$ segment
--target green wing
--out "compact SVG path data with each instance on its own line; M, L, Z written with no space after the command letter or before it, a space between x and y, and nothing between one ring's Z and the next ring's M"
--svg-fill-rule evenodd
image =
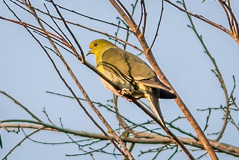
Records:
M102 61L98 64L97 63L97 67L101 65L102 65L105 71L114 75L110 75L116 78L112 78L110 79L115 79L117 78L126 82L136 82L144 84L146 86L147 86L160 89L160 98L175 98L175 95L169 92L170 88L164 85L157 77L154 71L142 60L138 57L130 53L119 48L110 48L103 53L102 57Z
M123 79L127 81L137 81L144 80L152 78L156 76L152 69L143 61L138 57L130 53L120 49L121 48L111 48L104 52L103 56L102 54L102 59L101 63L97 64L98 65L96 66L103 65L104 69L108 71L113 71L114 74Z

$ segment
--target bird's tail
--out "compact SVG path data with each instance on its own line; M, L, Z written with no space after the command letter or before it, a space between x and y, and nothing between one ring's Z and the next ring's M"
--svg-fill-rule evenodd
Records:
M146 92L145 97L150 103L153 108L157 114L158 116L158 118L163 126L166 126L164 121L160 107L158 98L156 97L158 96L156 96L151 93L147 93Z

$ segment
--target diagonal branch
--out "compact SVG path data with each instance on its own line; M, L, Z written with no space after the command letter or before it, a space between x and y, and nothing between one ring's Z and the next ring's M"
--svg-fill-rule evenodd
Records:
M234 14L230 5L230 0L226 1L218 0L220 4L224 10L226 15L227 15L229 25L231 30L233 34L236 38L239 38L239 28L237 20Z
M18 21L13 20L4 18L5 17L0 17L1 18L24 26L27 30L32 36L39 44L45 52L51 61L59 76L75 98L78 103L82 108L88 116L93 122L111 141L115 147L115 148L119 150L119 152L128 159L129 159L128 157L117 145L108 135L98 124L88 112L85 108L81 103L73 91L69 86L60 73L56 65L46 50L41 43L31 32L28 28L35 30L39 30L42 34L46 35L50 42L53 46L56 51L58 51L57 47L55 46L53 41L50 39L53 37L55 37L55 35L46 31L43 26L40 22L41 22L36 15L36 18L42 28L39 28L32 25L29 25L21 21L17 16L6 3L5 3L11 12L17 17ZM113 131L108 124L108 129L113 132L110 132L113 134L121 145L121 146L124 145L123 142L119 142L120 141L122 141ZM60 38L62 37L57 37L56 39L58 38L62 40L65 43L62 43L71 49L72 49L65 40ZM71 75L71 72L73 76L73 73L69 67L68 68L66 63L65 62L66 67L70 73ZM104 125L108 123L103 119L101 118L104 116L98 117L102 120L103 120ZM58 54L59 58L60 56L64 63L64 61L63 56L62 58L61 54ZM93 105L92 103L93 110L95 111L98 111ZM73 79L76 81L78 81L77 80L74 75ZM78 86L81 86L79 85L81 84L77 83ZM89 98L85 98L88 100L89 100ZM99 111L97 115L101 114L99 113ZM94 108L96 109L97 110L94 110ZM131 159L133 159L132 157Z
M110 34L87 27L78 23L72 22L65 19L63 20L68 24L74 25L90 31L98 33L104 35L108 37L113 38L130 46L133 48L134 48L140 52L143 52L143 50L142 50L136 46L130 43L119 38ZM60 17L54 16L40 9L33 6L29 6L36 11L37 11L52 18L52 19L56 19L62 21L62 19ZM59 34L57 31L43 20L38 17L40 20L55 32ZM15 2L11 0L10 1L29 13L31 14L33 14ZM24 5L27 5L27 3L22 2L18 0L15 0L18 2ZM58 7L66 10L70 10L63 7L56 4ZM127 32L129 33L133 32L132 31L128 29ZM93 19L95 19L91 17L89 17L87 18ZM5 17L0 17L0 19L2 19ZM75 11L71 11L74 13L75 13ZM77 13L75 14L79 14L81 13ZM98 20L98 21L102 22L99 20ZM68 38L66 37L65 37L66 39ZM68 42L70 43L69 40ZM30 25L29 23L28 25ZM120 27L119 25L118 27ZM124 29L126 29L125 27Z
M237 28L237 32L235 32L231 31L223 26L212 21L200 15L194 14L190 12L189 12L182 8L178 6L169 0L163 0L165 1L176 8L183 12L188 14L198 19L203 21L216 28L217 28L222 31L226 33L234 39L237 43L238 44L239 44L238 25L237 25L236 30ZM236 18L234 17L235 19L234 19L236 23L237 23L237 22ZM177 2L181 3L180 1ZM220 3L221 0L219 0ZM229 23L231 23L230 21Z
M145 35L146 26L147 22L147 14L146 10L145 1L143 0L141 0L141 5L143 9L143 11L144 23L143 23L141 36L144 37Z
M39 118L34 114L26 107L14 98L5 92L0 90L0 94L1 93L9 98L22 108L36 120L40 122L43 122L39 119L41 118Z
M160 16L158 22L156 31L155 36L152 43L150 47L150 49L152 49L158 35L159 29L163 15L164 7L164 0L162 0L161 9Z
M41 128L38 128L34 131L31 133L27 135L17 144L6 154L2 160L7 160L7 157L19 146L27 139L34 134L43 129L45 128L43 127L39 127Z
M162 121L159 121L159 119L155 117L152 113L139 103L136 99L132 99L133 102L142 110L148 115L157 123L161 126L170 137L170 138L178 144L188 157L192 160L194 160L194 158L184 145L177 137L178 136L176 136L167 128L165 128L167 127L160 122Z
M67 69L72 78L75 82L82 93L85 97L87 101L92 108L95 112L99 118L107 128L113 135L115 138L115 139L121 146L124 150L125 152L122 151L112 139L110 139L113 144L126 159L134 159L130 152L128 150L123 142L117 134L116 134L108 123L98 110L93 104L88 96L79 82L71 69L53 42L50 37L48 37L47 33L44 27L39 20L37 15L35 11L33 11L33 13L42 29L47 36L48 39L51 44ZM105 135L109 137L108 135L93 118L88 112L77 97L76 95L67 83L61 74L53 60L50 56L46 50L44 50L47 55L51 61L53 65L59 76L65 85L69 90L72 94L78 103L88 116L93 122ZM71 47L70 47L77 58L82 60L83 64L85 64L85 62L82 57L80 57L78 53L76 51L72 45ZM67 29L71 34L72 35L73 34L68 26ZM61 16L65 26L67 26L62 16ZM82 55L84 55L83 51L80 49ZM59 15L61 15L59 11L60 10L57 10ZM81 48L79 44L77 42L78 47ZM54 4L52 0L53 6ZM56 5L55 8L57 8Z
M124 11L118 4L115 0L110 0L111 3L119 13L129 26L134 33L141 45L144 50L144 52L143 52L147 59L148 60L155 71L156 73L162 81L164 83L172 88L172 90L177 96L177 98L175 100L178 105L194 129L205 148L208 152L211 158L216 160L217 159L218 159L212 147L208 141L202 130L190 112L182 100L179 96L166 77L162 71L159 67L154 57L152 52L147 43L144 37L141 37L141 32L139 28L134 21L130 19Z
M219 133L218 138L217 136L216 141L219 141L222 137L226 128L226 127L228 123L229 107L229 97L228 93L223 77L217 64L215 60L208 49L202 38L199 34L192 20L191 15L187 14L189 20L191 25L191 27L194 32L202 45L205 50L205 52L210 59L213 64L215 68L215 72L213 69L213 71L218 79L220 83L223 90L225 96L226 106L223 125L221 131ZM182 4L185 10L186 12L187 10L186 5L184 1L185 0L182 0Z

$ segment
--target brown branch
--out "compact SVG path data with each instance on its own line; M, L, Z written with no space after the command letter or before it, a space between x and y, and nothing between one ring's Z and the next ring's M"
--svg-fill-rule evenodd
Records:
M34 26L32 25L25 25L26 23L4 18L5 17L0 17L0 18L22 25L27 29L29 27L31 30L31 27L35 29L36 27L42 34L46 35L58 55L61 59L65 65L68 71L71 75L75 81L77 85L82 92L86 98L88 102L98 116L106 126L111 133L116 137L115 140L117 140L122 147L125 151L126 152L122 152L120 148L116 145L114 141L111 142L115 145L115 146L121 153L124 157L125 156L127 160L129 156L130 159L134 159L122 141L119 137L112 129L109 125L104 118L96 108L91 102L91 101L84 91L82 87L71 70L70 68L65 61L57 48L51 39L52 37L49 36L48 33L51 35L55 35L54 34L47 32L41 24L42 28L43 29ZM94 123L103 133L107 135L107 134L94 120L79 101L74 93L60 74L60 73L50 56L45 49L37 39L31 34L40 45L47 54L58 74L63 81L67 87L72 93L75 98L79 104L90 118ZM87 62L84 63L84 64L95 72L100 76L111 84L117 89L119 87L114 84L100 72ZM73 50L73 54L77 52L63 39L64 42L66 42L62 44L66 45L69 48ZM80 61L81 59L81 57L76 54L75 54ZM40 21L37 17L38 22L40 22ZM125 154L129 155L127 156L124 154L127 153Z
M27 23L22 21L18 21L11 19L10 19L0 16L0 20L1 19L21 25L26 28L32 29L34 31L36 30L42 34L45 35L47 34L49 37L50 38L51 38L59 42L69 48L72 49L71 47L65 39L60 38L62 37L57 36L54 34L50 32L46 31L45 32L40 28ZM111 81L104 75L96 69L96 68L86 61L85 62L84 66L85 65L94 72L101 77L115 88L115 89L120 90L120 88ZM78 56L77 58L81 61L81 57Z
M73 91L72 90L65 81L61 75L54 62L51 58L47 51L45 49L35 36L28 30L28 28L33 29L37 29L44 34L50 39L52 38L52 34L54 38L54 34L50 33L43 29L36 27L32 25L28 25L28 24L19 20L20 21L17 21L9 19L2 17L0 17L1 19L8 20L8 21L16 23L24 26L27 30L32 36L39 44L48 56L57 72L60 77L63 81L67 87L72 93L75 98L79 104L83 109L85 112L97 127L107 136L108 134L100 127L83 106L77 98ZM124 154L125 153L120 151L122 150L116 145L114 141L112 141L112 142L115 146L122 154L123 156ZM67 66L68 71L72 71L68 68ZM54 47L54 43L52 41L52 43ZM57 50L56 46L55 49ZM113 139L108 138L111 140ZM38 22L40 22L39 20ZM65 44L66 46L66 43Z
M85 97L87 101L91 107L92 108L103 123L112 134L115 138L116 141L119 142L122 147L126 150L128 149L126 147L124 148L122 141L119 137L113 130L104 118L99 111L93 104L84 90L75 76L72 71L64 60L62 59L63 57L60 58L67 67L69 73L72 77L75 82L82 93ZM117 149L118 149L121 154L128 159L128 156L126 155L125 154L109 136L96 122L93 117L89 114L85 107L82 105L77 97L74 93L73 91L67 84L64 80L63 77L60 76L61 78L64 82L67 87L71 92L74 97L77 101L81 107L88 116L101 131L109 138L115 147Z
M117 2L122 8L126 14L125 16L129 17L129 19L133 21L133 18L127 9L121 2L120 0L116 0Z
M14 120L7 120L3 121L0 121L0 128L17 128L40 129L48 131L59 132L61 132L71 134L77 136L96 139L103 140L108 140L108 138L103 134L87 132L83 131L71 130L72 129L58 127L54 125L48 124L41 122L42 123L32 121ZM156 134L145 132L147 133L145 133L134 131L134 133L135 137L121 137L124 142L126 142L138 144L164 144L173 143L172 139ZM234 146L219 142L213 140L209 140L210 143L217 152L225 153L236 157L239 157L239 147ZM190 138L182 138L178 137L184 144L202 149L204 149L203 144L199 141L194 140L196 139ZM109 136L113 139L115 138L111 136Z
M140 7L141 5L141 11L140 18L139 22L137 26L140 27L142 22L143 16L143 8L141 3Z
M101 34L106 36L109 37L113 38L128 45L142 53L143 51L143 50L139 48L135 45L132 44L117 37L112 35L105 32L99 31L83 25L73 22L66 20L65 21L66 23L80 27L87 30ZM43 11L33 6L30 7L35 10L52 18L52 19L56 19L61 21L63 20L59 17L54 16L49 14L49 13ZM41 19L38 17L41 21L45 23L46 25L57 33L57 31ZM9 1L11 1L29 13L31 14L33 14L24 8L20 6L15 2L14 2L11 0ZM16 1L22 4L27 5L27 3L21 2L18 0ZM133 32L129 30L128 30L127 32ZM58 6L61 8L62 8L62 7L56 4ZM3 19L4 17L0 17L1 20L1 18ZM89 19L93 19L95 18L91 18ZM66 36L65 38L67 38Z
M0 19L8 21L22 26L26 28L30 29L34 31L36 31L42 34L44 34L44 33L41 28L35 26L25 22L11 19L4 17L0 16ZM65 41L61 38L63 37L60 37L50 32L48 32L46 31L49 36L53 39L65 45L63 41Z
M113 130L106 120L104 118L99 111L93 104L81 85L74 74L65 60L51 39L47 34L45 31L46 31L44 27L39 20L37 15L35 11L33 11L33 13L35 16L39 24L46 35L49 41L55 50L57 54L60 58L67 69L72 78L75 82L82 93L91 107L95 112L99 118L107 128L112 134L115 138L115 139L121 146L124 150L124 152L120 149L114 141L110 139L113 144L126 159L134 159L133 157L128 150L123 142L120 138ZM88 116L94 123L105 135L109 137L108 135L100 126L91 116L86 109L81 103L73 91L62 76L60 72L52 59L49 54L45 51L45 52L51 61L54 66L54 67L58 74L61 79L77 101L78 103ZM75 56L85 64L85 62L82 57L80 57L73 46L69 45L67 45L72 50ZM73 34L67 26L62 16L61 17L66 27L71 34L72 35ZM84 55L83 51L80 49L82 55ZM58 14L60 14L59 10L57 10ZM79 44L77 44L79 48L81 48ZM53 6L54 4L52 0Z
M157 27L156 31L155 36L152 43L150 47L151 50L155 42L158 35L159 29L163 15L164 7L164 0L162 0L161 9L160 15Z
M67 30L70 34L71 36L74 40L76 44L80 51L81 55L81 59L82 59L81 61L84 65L85 61L85 58L83 50L79 43L77 39L69 27L61 13L57 7L53 0L51 0L51 2L53 5L59 16L60 16L63 23ZM74 46L73 48L73 44L72 46L73 52L74 50L76 54L75 54L79 60L78 56L79 58L79 54L76 52Z
M229 27L232 29L231 18L228 13L226 8L224 4L221 0L217 1L219 2L223 9L227 17Z
M41 118L39 118L34 114L26 107L23 105L18 101L14 98L5 92L0 90L0 93L4 95L13 101L22 108L36 120L40 122L43 122L39 119Z
M141 3L143 10L144 23L143 23L141 36L144 37L145 35L146 25L147 23L146 19L147 21L147 14L146 10L145 1L143 0L141 0Z
M154 114L153 114L143 106L135 99L132 99L132 103L133 101L134 103L135 104L148 115L157 123L161 126L162 130L163 128L164 130L170 137L174 142L176 142L185 153L189 158L189 159L194 160L194 158L184 145L177 137L178 136L176 136L163 124L162 123L159 119L154 116Z
M214 68L215 66L215 70L214 72L220 83L223 90L225 96L226 106L226 110L225 112L223 125L221 131L219 133L218 138L217 136L216 141L219 141L222 137L226 128L226 127L228 123L229 107L229 98L228 93L223 77L217 64L215 60L209 51L201 36L199 34L192 20L191 15L187 14L189 20L191 25L191 28L194 32L202 45L205 50L205 52L210 59L213 64ZM187 10L187 8L184 0L182 0L182 4L185 10L186 12Z
M232 32L235 37L235 38L239 39L239 28L237 20L234 14L230 5L230 0L223 2L225 1L219 0L220 5L221 5L224 10L226 15L227 15L229 25ZM229 15L230 13L230 17Z
M136 26L135 22L128 17L127 16L120 6L114 1L116 0L110 0L111 3L119 13L126 22L131 29L134 33L141 45L144 50L144 54L157 74L164 84L168 85L177 96L177 97L175 100L178 105L190 123L194 129L205 148L208 152L210 156L213 160L217 160L218 159L217 156L214 151L200 127L190 112L182 100L179 96L166 77L162 71L159 67L154 57L152 52L149 47L144 37L141 37L141 32L137 26Z
M116 27L127 31L131 32L133 31L128 30L128 28L123 27L119 25L115 24L111 22L106 21L101 19L99 19L92 17L89 16L78 12L74 10L69 9L59 5L60 4L56 4L56 6L60 8L73 13L89 19L92 20L107 24L111 25Z
M236 35L234 33L223 26L216 23L200 15L194 14L185 10L182 8L178 6L169 0L164 0L167 2L171 5L183 12L188 14L207 23L212 26L213 26L226 33L230 36L239 44L239 42L238 31Z

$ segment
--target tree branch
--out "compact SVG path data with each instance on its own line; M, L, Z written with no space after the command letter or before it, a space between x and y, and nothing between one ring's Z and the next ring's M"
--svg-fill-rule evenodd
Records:
M26 107L23 105L18 101L14 98L5 92L0 90L0 94L1 93L6 96L13 101L22 108L30 115L36 120L40 122L43 122L39 119L41 118L39 118L34 114Z
M40 127L38 128L34 131L31 133L27 135L17 144L6 154L2 160L7 160L7 157L19 146L27 139L31 136L36 133L42 129L44 129L44 127Z
M191 15L187 14L188 18L190 22L191 26L190 26L191 28L194 32L202 45L205 50L205 52L210 59L213 64L214 68L215 66L215 72L213 69L213 71L218 79L220 83L223 90L225 96L226 106L223 125L221 131L219 133L218 138L217 136L216 141L219 141L222 137L226 128L226 127L228 123L229 107L229 98L228 93L223 77L217 64L215 60L211 54L203 40L201 34L200 36L192 20ZM183 9L184 8L186 12L187 10L186 5L184 1L185 0L182 0Z
M39 122L27 120L3 120L1 121L0 122L0 128L20 128L39 129L56 132L61 132L75 135L76 136L84 137L102 140L108 140L108 138L103 134L87 132L83 131L73 130L67 128L63 128L53 125L42 122ZM150 133L146 133L136 132L135 130L135 135L139 135L136 137L121 137L124 142L136 143L141 144L164 144L173 143L172 139L156 134ZM225 153L236 157L239 157L239 147L234 146L219 142L213 140L209 140L210 143L217 152ZM198 148L203 149L204 149L204 147L202 143L192 138L182 138L178 137L184 144ZM109 136L113 139L115 137L111 136Z
M217 156L214 151L200 127L190 112L184 103L170 83L162 71L159 67L154 57L152 52L149 47L144 37L141 37L141 32L139 28L134 21L129 18L122 8L114 1L116 0L110 0L111 3L119 13L129 26L134 33L141 45L144 50L144 52L143 52L147 59L148 60L155 71L156 75L157 74L164 84L168 85L176 95L177 97L175 100L178 105L196 132L199 138L203 144L205 148L208 152L211 158L215 160L218 159Z
M194 17L207 23L212 26L213 26L226 33L234 39L237 43L239 46L239 39L238 32L236 33L232 33L234 32L229 30L223 26L216 23L200 15L194 14L190 12L189 12L182 8L178 6L169 0L164 0L167 2L171 5L183 12L184 12ZM220 1L222 0L218 0ZM179 0L178 2L180 2Z

